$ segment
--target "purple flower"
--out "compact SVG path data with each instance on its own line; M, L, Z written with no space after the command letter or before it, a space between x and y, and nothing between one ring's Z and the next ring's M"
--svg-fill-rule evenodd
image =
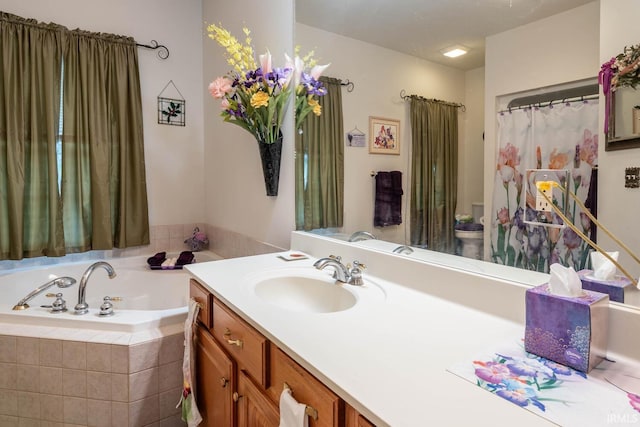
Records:
M561 375L566 375L568 376L572 374L572 370L568 367L552 361L544 359L544 364L549 368L555 373Z
M510 377L510 371L507 367L502 364L494 362L487 362L482 366L475 369L475 375L479 378L487 382L494 384L499 384L504 380Z
M570 251L579 247L582 241L582 240L572 229L568 228L567 228L563 231L563 236L565 245Z
M496 391L496 394L501 397L505 399L522 407L527 406L529 402L529 398L518 390L509 390L504 389Z

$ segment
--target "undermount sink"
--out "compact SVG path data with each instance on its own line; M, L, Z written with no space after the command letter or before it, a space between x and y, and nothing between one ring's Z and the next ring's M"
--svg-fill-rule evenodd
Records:
M370 298L384 299L384 292L378 287L365 281L365 285L357 287L336 282L327 271L318 271L309 266L309 270L301 269L265 272L249 280L249 284L255 295L266 302L291 311L317 313L329 313L345 311Z

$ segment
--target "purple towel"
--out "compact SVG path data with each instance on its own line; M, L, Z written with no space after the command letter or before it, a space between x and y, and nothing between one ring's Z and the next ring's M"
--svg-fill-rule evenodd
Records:
M378 172L376 175L376 191L374 213L374 226L381 227L392 225L398 225L402 223L401 208L403 191L402 186L402 172L398 171L392 171L390 172Z

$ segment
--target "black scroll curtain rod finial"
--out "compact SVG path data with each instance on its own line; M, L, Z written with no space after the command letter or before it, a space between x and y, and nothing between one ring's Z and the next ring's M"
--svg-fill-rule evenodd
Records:
M159 58L164 60L168 58L170 54L168 48L164 45L159 44L156 40L150 40L152 41L148 44L135 43L139 47L140 47L153 50L158 50L157 54Z

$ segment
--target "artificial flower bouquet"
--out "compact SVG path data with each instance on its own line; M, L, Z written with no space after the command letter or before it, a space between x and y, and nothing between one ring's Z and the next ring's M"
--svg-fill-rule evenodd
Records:
M227 62L233 68L227 75L216 78L209 86L209 91L214 98L221 100L222 116L224 121L236 124L251 133L258 141L270 144L282 137L281 127L291 93L294 88L296 111L296 128L299 129L303 119L311 112L317 115L321 114L318 97L326 94L326 90L318 79L328 65L320 66L315 63L312 52L303 58L296 56L294 60L285 55L285 67L273 67L271 55L269 51L259 57L259 66L256 62L249 29L243 28L245 38L244 43L239 42L229 31L212 23L208 28L209 36L226 50Z

